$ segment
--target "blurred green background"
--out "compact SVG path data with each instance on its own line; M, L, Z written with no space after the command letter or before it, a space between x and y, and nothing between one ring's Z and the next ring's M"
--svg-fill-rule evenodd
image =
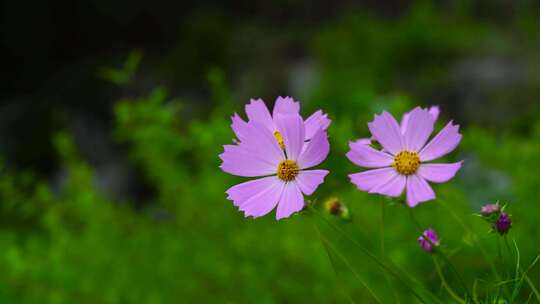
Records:
M353 222L328 219L356 238L361 245L380 256L381 198L358 192L346 176L359 170L344 157L350 140L369 135L366 124L384 108L397 116L417 105L441 105L441 124L451 119L461 124L465 140L447 161L465 159L465 165L452 182L434 187L441 199L415 208L419 222L438 231L444 248L470 288L475 285L480 298L488 297L500 282L489 269L493 263L506 278L516 265L509 253L498 254L499 237L487 233L490 227L473 215L484 202L507 201L515 224L509 237L518 243L522 265L526 269L540 252L538 188L540 184L540 9L539 1L468 0L424 1L268 1L256 3L243 1L7 1L1 1L0 53L2 61L0 104L0 303L351 303L374 303L362 281L386 303L416 303L412 295L398 282L389 278L353 244L343 241L308 212L277 223L272 214L258 220L246 219L226 200L225 189L244 180L224 173L218 169L222 145L231 143L230 117L235 111L244 115L243 106L252 97L262 97L270 107L277 96L292 96L301 101L304 117L321 108L334 120L330 128L331 153L322 166L332 172L313 197L319 204L334 195L350 207ZM453 302L441 287L430 256L417 247L418 232L408 217L408 210L397 204L386 204L385 253L394 264L432 292ZM532 267L528 276L540 287L540 269ZM526 303L531 291L525 287L515 303ZM458 278L448 274L448 282L459 291ZM351 264L343 268L343 255ZM336 251L324 245L327 238Z

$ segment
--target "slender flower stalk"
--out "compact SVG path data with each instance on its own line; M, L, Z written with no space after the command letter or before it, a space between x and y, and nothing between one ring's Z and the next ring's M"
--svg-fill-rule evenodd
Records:
M334 230L343 237L348 240L365 254L368 258L379 266L385 271L396 279L408 289L417 299L423 303L437 303L441 304L444 303L429 291L420 286L414 287L414 284L411 284L411 280L407 278L406 274L389 260L384 261L379 259L378 257L363 246L355 239L347 234L343 229L326 219L323 215L319 213L317 209L310 206L310 208L326 225ZM429 302L425 301L428 297Z
M440 257L441 257L455 275L460 283L466 295L465 300L472 299L471 294L460 274L457 270L453 265L450 260L445 253L441 250L436 250L435 253ZM422 236L425 236L424 240L430 244L431 248L438 247L440 243L436 234L431 234L430 232L427 236L426 233L428 231L423 231L422 227L416 219L414 215L413 209L409 209L409 215L411 220L418 230L422 232ZM436 244L432 241L434 240L438 243Z
M436 268L436 270L441 281L442 286L443 286L450 296L459 303L462 304L466 304L465 300L458 296L457 294L451 287L446 280L442 271L441 267L439 263L435 257L432 257L432 259Z
M386 254L385 237L385 223L386 211L385 204L384 200L381 204L381 210L380 231L380 243L382 259L385 263L388 259L388 258ZM385 272L385 278L387 282L389 289L392 290L393 295L395 303L399 303L399 297L395 289L394 287L393 289L391 278Z

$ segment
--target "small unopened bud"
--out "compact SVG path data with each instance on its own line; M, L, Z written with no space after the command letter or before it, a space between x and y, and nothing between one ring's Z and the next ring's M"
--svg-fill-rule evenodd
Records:
M424 231L423 235L418 238L418 241L420 245L423 250L430 253L434 251L440 244L438 237L434 229L430 228L425 231Z
M336 197L332 197L327 200L324 205L325 206L325 210L328 214L332 215L337 216L345 220L350 220L350 213L348 207Z
M481 215L484 216L490 216L494 214L496 214L500 212L500 207L498 203L496 204L490 204L484 205L481 209Z
M508 213L502 212L500 216L493 226L494 226L494 230L495 230L501 235L505 235L510 229L512 225L511 217Z
M510 230L512 225L511 216L505 211L507 206L506 204L501 205L497 202L498 203L484 205L481 209L479 216L481 216L486 222L490 223L492 228L491 232L495 232L501 235L505 235Z

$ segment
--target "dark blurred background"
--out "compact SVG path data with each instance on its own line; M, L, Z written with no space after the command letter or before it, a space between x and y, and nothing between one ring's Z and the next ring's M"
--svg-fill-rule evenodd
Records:
M88 157L100 164L115 156L116 149L106 142L111 128L112 106L117 98L145 93L158 84L167 86L174 96L189 99L185 118L204 117L210 107L207 74L210 69L218 67L224 70L240 105L253 96L265 97L270 101L277 95L302 94L311 88L327 61L339 61L339 58L319 58L332 55L318 55L321 32L332 31L337 23L344 35L357 35L358 40L349 45L350 41L341 39L326 41L357 61L349 64L366 64L372 54L360 49L381 47L369 44L370 37L363 38L356 27L347 32L347 25L359 27L350 20L357 16L368 16L386 23L388 27L381 35L395 34L395 39L400 39L401 23L421 2L409 1L269 1L257 3L242 1L44 1L2 1L1 10L2 89L0 93L0 130L1 150L11 164L19 168L31 168L46 176L54 175L58 165L49 139L53 133L65 128L72 130ZM429 37L437 43L414 41L400 45L400 55L379 59L393 65L390 75L376 75L384 80L377 92L400 90L433 104L440 104L455 117L466 123L476 122L500 128L511 126L527 133L527 125L514 120L525 120L537 113L538 67L538 34L528 32L527 22L535 22L540 10L540 4L535 1L491 1L438 1L430 5L438 17L448 19L444 26L451 26L453 22L471 21L477 27L489 27L480 31L477 44L459 49L451 47L445 50L444 39L455 39L451 29L416 29L440 37ZM136 78L127 87L119 88L99 76L99 68L105 66L120 67L131 50L140 50L144 57ZM489 39L496 48L489 48L484 42L487 34ZM418 24L418 26L440 26L444 24ZM430 79L417 79L420 72ZM366 23L363 27L378 26ZM422 70L431 69L431 74Z
M460 158L467 158L467 165L454 185L442 190L461 204L461 214L469 215L485 200L507 199L522 202L534 199L540 132L540 2L531 0L359 1L82 1L1 1L0 10L0 140L2 219L0 264L8 269L0 293L0 303L45 303L81 303L81 297L92 303L168 303L182 295L193 302L260 303L335 302L346 298L337 294L332 270L315 234L303 239L311 224L275 223L271 217L254 222L243 219L226 199L223 191L239 181L217 170L221 145L230 143L229 119L234 111L244 114L243 105L254 97L262 97L270 107L277 96L292 96L301 101L304 115L322 107L334 121L330 131L333 153L325 165L334 172L321 196L339 194L361 210L359 229L378 223L369 217L371 197L357 192L347 182L346 174L356 169L343 158L349 140L368 135L365 125L376 112L386 109L397 115L416 105L441 105L443 121L454 119L467 130ZM405 240L399 226L387 233L397 244L388 250L396 262L407 265L407 257L416 256L415 236ZM473 275L486 273L487 266L466 255L461 260ZM538 228L533 227L535 215L522 209L531 225L522 225L522 233L538 240ZM460 240L454 224L441 211L439 227ZM417 260L417 271L434 281L432 270ZM537 243L527 242L523 259L536 255ZM128 210L112 208L103 201L128 202ZM387 287L375 275L369 277L382 291ZM157 271L145 262L163 261ZM286 277L285 281L267 290L268 284ZM109 275L113 277L109 288L102 284ZM245 283L251 291L235 290ZM297 269L291 275L283 265ZM114 264L121 269L109 273ZM465 248L471 243L464 235ZM306 251L314 254L304 260ZM313 293L303 290L311 285Z

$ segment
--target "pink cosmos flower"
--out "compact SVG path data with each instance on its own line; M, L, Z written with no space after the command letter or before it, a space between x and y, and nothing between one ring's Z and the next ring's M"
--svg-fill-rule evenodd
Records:
M282 145L269 127L253 117L243 128L241 141L234 145L224 145L224 152L220 156L222 163L220 167L225 172L239 176L260 178L233 186L227 191L228 197L246 216L258 217L268 214L277 206L276 219L286 218L304 208L304 195L311 195L324 180L329 171L325 170L305 170L320 164L327 156L329 152L329 144L326 132L320 127L315 131L309 142L305 142L307 125L296 111L291 111L283 114L278 111L271 120L282 139Z
M300 104L290 97L277 97L273 110L273 114L271 115L263 100L259 99L251 99L250 103L245 106L245 110L249 121L257 121L274 134L279 137L276 119L277 114L300 114ZM319 128L325 130L329 127L331 120L328 119L327 115L320 110L318 110L305 120L305 139L310 140L315 134ZM241 142L244 138L246 133L247 124L236 112L232 118L232 124L231 126L237 137ZM279 145L283 145L282 140Z
M398 197L406 190L407 202L410 207L434 199L436 195L428 182L443 183L454 177L457 171L461 168L462 162L448 164L428 163L447 154L454 150L461 140L462 136L459 132L459 126L450 122L428 143L428 139L433 131L435 122L428 110L418 107L411 111L405 131L402 133L400 126L391 114L384 112L380 115L376 115L374 121L368 124L369 129L375 139L382 145L383 151L379 151L361 142L352 142L347 157L357 165L371 169L363 172L349 175L350 179L360 190L392 197Z

